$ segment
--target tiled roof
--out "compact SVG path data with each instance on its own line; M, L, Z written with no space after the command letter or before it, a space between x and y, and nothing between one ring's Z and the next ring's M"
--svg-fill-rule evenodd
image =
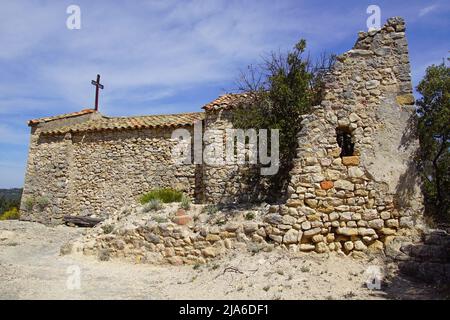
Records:
M219 96L218 98L211 102L203 106L203 109L208 110L206 111L225 109L231 109L239 106L243 104L244 103L251 101L253 95L249 93L234 93L232 94L227 94Z
M96 112L94 109L85 109L78 112L76 112L54 116L29 120L28 123L29 126L32 125L49 122L55 120L64 119L79 116Z
M195 113L169 114L170 115L154 115L134 117L105 117L97 119L92 119L82 123L58 128L42 132L44 134L59 134L90 131L115 130L128 129L138 129L162 127L175 127L195 124L193 123L204 119L204 112L197 112Z

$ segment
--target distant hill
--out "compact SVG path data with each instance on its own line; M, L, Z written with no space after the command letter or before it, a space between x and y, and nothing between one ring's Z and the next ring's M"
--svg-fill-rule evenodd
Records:
M21 188L13 188L11 189L0 189L0 197L1 197L8 200L20 200L22 193L23 189Z
M19 188L15 188L11 189L0 189L0 215L4 212L12 208L13 207L17 207L17 209L20 205L20 201L23 189Z

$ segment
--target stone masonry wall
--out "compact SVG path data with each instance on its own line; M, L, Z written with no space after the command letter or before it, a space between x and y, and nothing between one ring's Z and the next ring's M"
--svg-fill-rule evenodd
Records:
M340 56L327 81L324 101L302 120L303 129L298 134L298 156L289 187L289 199L285 205L273 209L273 215L269 219L273 225L272 238L278 242L296 238L290 245L300 244L306 249L312 244L318 253L343 248L348 254L353 250L361 250L371 245L381 246L388 237L397 233L399 228L412 227L416 216L422 209L419 180L412 161L418 142L409 134L414 125L414 110L408 53L404 21L399 18L391 18L380 31L362 32L352 50ZM342 156L342 150L337 141L337 129L350 134L354 145L353 154Z
M193 165L177 165L172 162L171 148L176 142L170 139L173 129L154 129L102 131L51 136L40 134L41 128L34 128L30 143L29 157L26 180L21 208L21 218L49 224L60 224L64 215L83 215L105 217L126 204L136 202L143 193L158 187L171 187L181 190L194 199L197 185L201 179L197 176L202 173Z
M415 114L404 20L392 17L380 31L360 32L354 48L339 57L326 82L326 93L321 105L314 107L312 113L301 119L303 128L298 135L298 150L288 192L288 201L282 205L271 206L268 214L264 219L265 239L297 249L321 252L343 248L348 253L371 246L380 246L400 229L412 227L422 207L419 179L413 163L417 142L413 135ZM41 135L39 125L32 128L28 166L21 210L23 219L55 224L61 223L63 215L92 215L106 217L123 206L136 202L140 195L156 187L173 187L184 191L193 198L206 203L233 203L254 200L258 193L258 181L254 181L253 167L246 165L174 165L170 151L175 142L169 138L173 129L108 130L51 136ZM232 126L232 109L207 111L203 129L216 129L221 134ZM353 145L350 154L344 154L338 138L338 132L346 133ZM46 125L56 126L65 124L54 121ZM203 147L207 148L211 142L205 141ZM69 121L84 121L81 117Z
M209 164L204 161L203 170L203 178L205 202L210 203L233 203L253 201L258 198L259 190L259 183L254 178L260 179L258 167L254 165L244 164L229 164L225 163L217 165L213 165ZM222 110L218 111L207 111L205 119L205 130L214 130L217 135L220 139L210 139L206 138L204 142L205 147L218 142L225 146L227 134L225 130L233 128L233 115L232 110ZM244 148L245 146L237 144L236 148ZM220 158L225 159L224 155Z
M141 195L155 188L162 188L171 187L184 192L193 199L195 195L195 181L196 169L195 165L178 165L173 162L171 151L176 142L171 137L173 129L153 129L93 132L85 135L81 133L73 136L73 147L72 194L73 201L72 212L84 215L94 213L101 216L112 212L131 202L135 202Z
M31 136L25 184L21 204L21 219L35 221L47 224L53 224L62 219L63 215L68 213L65 210L71 206L70 200L68 196L70 187L68 181L70 166L71 141L63 138L65 137L50 137L46 139L41 139L39 135L39 129L34 128Z

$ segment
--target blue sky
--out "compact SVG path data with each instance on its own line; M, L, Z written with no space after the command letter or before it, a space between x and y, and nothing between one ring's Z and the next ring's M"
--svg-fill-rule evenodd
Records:
M414 86L418 83L428 65L440 63L444 57L448 57L450 26L450 3L444 0L414 1L263 1L204 0L200 1L125 1L53 1L15 1L0 0L0 188L19 187L23 185L27 154L29 131L25 121L33 118L71 112L92 107L94 99L94 89L90 82L100 72L105 87L100 98L100 111L107 115L134 115L199 111L201 106L223 93L236 90L235 80L241 69L258 61L261 56L273 50L287 50L299 39L305 38L312 56L323 51L342 53L353 47L358 31L366 30L367 8L371 3L380 6L382 23L391 16L402 16L406 19ZM71 3L81 7L81 30L70 30L66 28L67 8Z

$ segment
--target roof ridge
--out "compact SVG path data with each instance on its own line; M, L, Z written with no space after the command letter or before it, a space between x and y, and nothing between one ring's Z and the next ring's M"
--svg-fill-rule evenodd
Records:
M181 115L200 114L205 112L203 111L197 111L195 112L184 112L180 113L162 114L153 114L145 115L127 116L104 116L104 118L109 119L118 119L137 118L148 117L167 116L177 116Z
M251 99L254 94L253 92L245 91L247 92L229 93L223 94L219 96L219 97L208 103L203 106L202 108L206 110L206 111L224 109L230 109L236 107L239 103L244 101L244 99Z
M135 117L112 117L110 118L104 117L97 119L93 119L80 123L42 131L41 134L62 134L72 132L100 131L107 130L136 129L167 127L172 127L192 125L197 121L203 120L205 116L205 112L191 112L189 113L184 113L165 115L154 115Z
M52 121L64 119L78 116L87 114L92 113L99 112L94 109L81 109L83 110L79 111L51 116L44 117L28 120L28 125L51 122Z

